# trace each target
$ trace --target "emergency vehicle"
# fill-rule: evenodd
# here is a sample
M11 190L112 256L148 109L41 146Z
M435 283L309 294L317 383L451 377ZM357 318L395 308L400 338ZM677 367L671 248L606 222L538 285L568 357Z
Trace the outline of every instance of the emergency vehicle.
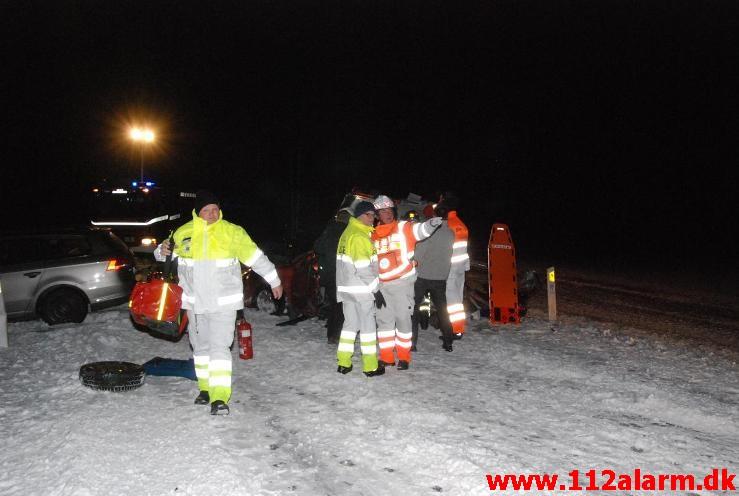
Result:
M170 232L189 218L195 193L173 188L164 188L151 181L138 181L111 183L105 181L93 187L90 205L90 221L93 226L108 228L124 241L136 255L151 254L156 247Z

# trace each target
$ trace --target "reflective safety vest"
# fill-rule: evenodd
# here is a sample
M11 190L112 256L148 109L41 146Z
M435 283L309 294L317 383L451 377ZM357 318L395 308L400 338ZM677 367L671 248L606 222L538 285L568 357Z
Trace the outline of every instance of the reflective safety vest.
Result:
M451 271L459 271L462 269L466 271L470 270L470 260L467 252L468 238L468 230L466 226L457 215L456 211L449 211L447 220L448 226L454 234L455 242L454 240L451 262Z
M178 261L179 285L183 288L182 301L182 308L193 310L196 314L219 312L244 308L242 278L240 262L250 267L261 276L272 287L280 286L281 282L274 266L252 240L243 228L222 219L222 210L218 221L208 224L193 211L193 220L178 228L174 234L174 254ZM161 244L155 251L155 258L160 261L165 259L160 253Z
M352 217L340 238L337 249L336 271L337 301L368 301L374 299L374 293L379 286L377 257L370 238L373 228Z
M459 334L464 332L466 317L463 301L464 293L464 288L465 272L470 269L470 260L467 252L468 238L468 230L464 223L458 217L456 211L450 211L448 214L447 224L454 234L454 240L451 259L451 266L447 284L446 294L447 298L447 310L454 334Z
M434 228L428 222L422 223L395 220L391 223L378 225L372 235L372 239L377 253L379 268L379 278L381 282L385 282L412 277L416 274L413 258L416 242L427 238L434 232Z

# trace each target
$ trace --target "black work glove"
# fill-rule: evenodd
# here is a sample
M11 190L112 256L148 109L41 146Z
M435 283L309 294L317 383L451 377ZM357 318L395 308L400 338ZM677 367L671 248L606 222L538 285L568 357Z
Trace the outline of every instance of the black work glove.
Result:
M379 309L382 307L386 306L386 302L384 298L384 297L380 291L376 291L378 292L374 293L375 303L376 307Z

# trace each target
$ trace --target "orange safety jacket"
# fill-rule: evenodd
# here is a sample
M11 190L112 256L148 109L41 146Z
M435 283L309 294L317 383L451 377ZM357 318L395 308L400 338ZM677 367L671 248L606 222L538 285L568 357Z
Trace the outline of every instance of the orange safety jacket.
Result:
M456 211L449 211L447 221L448 227L453 231L455 239L451 258L452 270L458 269L464 267L465 272L470 269L470 263L467 251L468 237L468 230L466 226L457 215Z
M465 329L466 315L463 302L464 286L464 273L470 269L470 263L469 256L467 252L468 238L468 229L457 215L456 211L451 211L448 213L447 224L454 234L454 240L452 253L450 274L447 284L447 310L452 328L454 334L463 334Z
M377 253L379 265L379 278L382 283L410 277L416 274L413 258L416 242L424 239L433 233L433 228L428 222L418 223L394 220L391 224L378 224L371 236Z

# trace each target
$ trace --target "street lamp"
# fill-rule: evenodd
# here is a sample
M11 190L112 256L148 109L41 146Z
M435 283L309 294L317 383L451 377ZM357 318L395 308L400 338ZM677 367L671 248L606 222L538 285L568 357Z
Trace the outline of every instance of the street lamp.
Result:
M144 146L148 143L152 143L155 139L155 135L153 131L149 129L143 128L138 128L136 127L131 129L129 135L131 139L135 142L141 142L141 154L140 167L141 175L140 179L142 184L144 181L144 175L143 171L144 161Z

